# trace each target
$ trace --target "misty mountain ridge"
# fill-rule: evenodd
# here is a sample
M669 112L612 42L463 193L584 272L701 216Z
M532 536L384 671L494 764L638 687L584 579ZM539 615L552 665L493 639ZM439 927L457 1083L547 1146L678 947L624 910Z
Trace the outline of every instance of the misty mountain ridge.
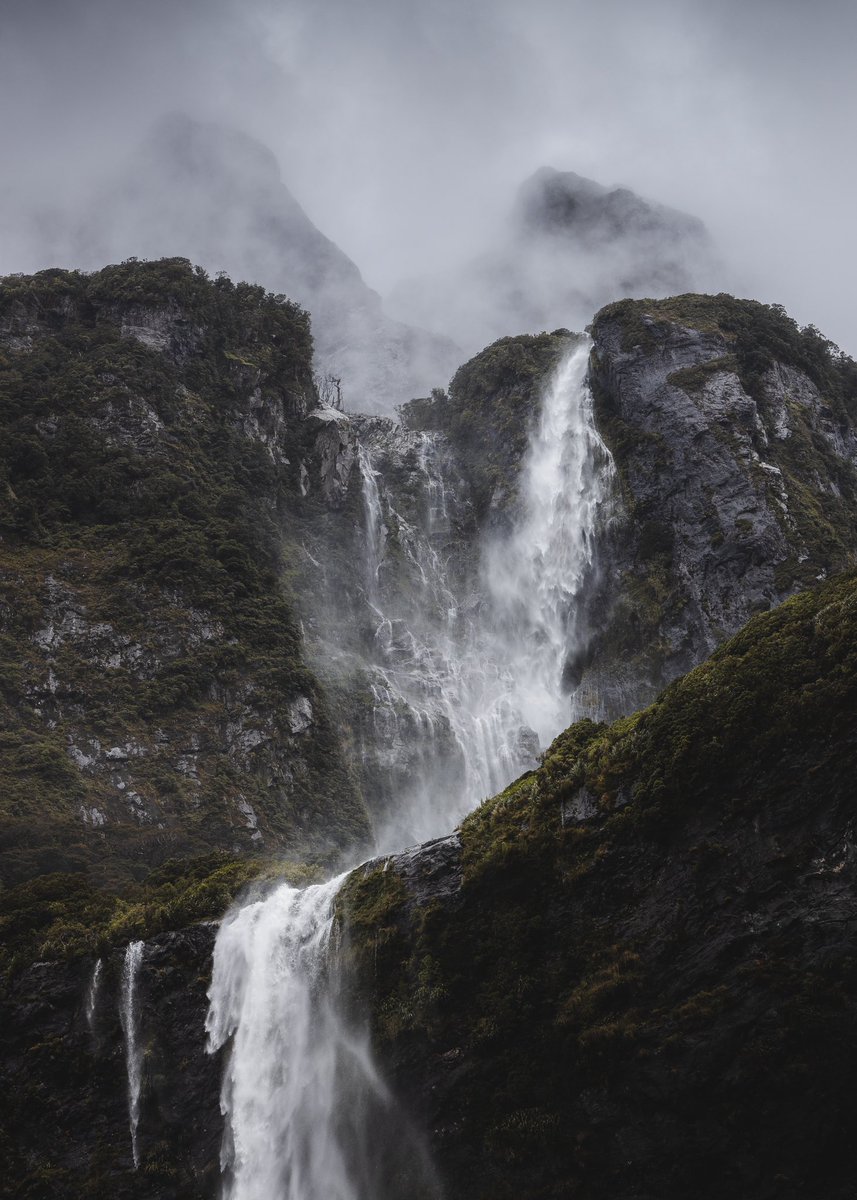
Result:
M401 318L444 333L455 328L457 338L469 351L501 336L524 331L533 332L562 325L583 328L601 306L620 298L659 297L710 288L717 271L716 253L703 222L690 215L643 198L627 187L608 187L575 173L543 166L521 185L503 230L493 245L459 269L430 279L410 280L398 286L390 297L391 310Z
M708 236L702 220L677 210L643 199L630 189L622 186L610 188L572 172L561 172L551 167L542 167L526 180L519 190L512 218L519 236L554 236L565 238L583 235L604 241L631 234L661 236L677 232L689 240L696 238L703 247Z
M222 271L293 299L311 312L317 373L341 378L344 401L351 407L380 412L449 378L463 357L458 347L444 338L394 322L385 315L379 295L366 284L356 264L315 226L284 182L275 155L260 142L236 130L176 113L157 122L136 152L91 197L81 213L60 207L31 216L26 236L42 261L49 252L51 263L93 270L110 261L185 256L214 273Z
M235 129L174 114L155 123L142 145L77 207L66 200L29 215L19 242L39 264L92 268L128 258L188 257L213 273L223 271L294 299L311 312L317 374L340 378L345 407L370 412L391 412L398 404L446 383L464 357L499 337L560 327L583 328L602 305L623 296L664 296L694 289L709 282L714 255L704 225L694 217L643 199L626 187L610 188L576 174L543 167L520 186L504 230L489 250L445 275L400 283L385 302L364 280L357 265L314 224L285 183L276 156L259 141Z

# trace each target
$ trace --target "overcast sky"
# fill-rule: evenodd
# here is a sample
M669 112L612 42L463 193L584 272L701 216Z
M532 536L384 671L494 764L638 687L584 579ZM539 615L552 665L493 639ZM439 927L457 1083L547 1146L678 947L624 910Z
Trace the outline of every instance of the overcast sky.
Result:
M722 285L785 306L800 322L812 322L852 353L857 353L852 284L857 265L855 120L857 116L857 4L850 0L524 0L66 0L0 0L0 155L0 269L29 268L16 259L16 204L79 195L133 147L156 117L171 109L230 123L266 141L279 158L284 178L317 225L354 258L370 284L384 292L401 278L446 265L477 251L499 225L521 180L543 163L628 187L697 215L707 223L727 263Z

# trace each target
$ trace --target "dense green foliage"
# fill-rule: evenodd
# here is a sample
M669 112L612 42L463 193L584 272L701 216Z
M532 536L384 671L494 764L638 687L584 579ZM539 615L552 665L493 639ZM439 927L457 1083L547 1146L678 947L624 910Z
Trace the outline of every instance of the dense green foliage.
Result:
M0 877L11 883L42 873L95 869L104 883L142 877L170 856L223 848L261 852L252 821L258 820L267 844L323 851L364 834L366 816L349 782L320 690L303 657L299 624L284 581L290 566L284 554L298 488L291 450L303 436L298 418L315 402L308 316L285 298L220 277L213 281L181 258L152 263L131 261L93 274L52 271L0 281L0 718L4 727L0 777ZM313 726L296 747L291 740L287 706L300 697L312 703ZM243 758L226 743L249 737ZM249 804L256 815L249 823L238 806Z
M441 1121L446 1132L438 1145L453 1197L672 1196L844 1196L854 1107L850 1078L856 1063L857 955L841 941L853 871L841 840L850 824L857 751L857 576L800 595L753 621L706 663L669 687L652 707L609 727L582 721L557 738L540 766L466 819L461 830L463 882L453 900L421 902L391 869L353 876L343 896L352 952L383 1057L405 1091L418 1075L429 1122Z
M429 400L414 400L401 409L402 420L408 427L440 430L448 436L471 490L478 520L483 518L491 505L501 513L514 501L521 459L525 452L543 387L575 338L565 329L547 333L501 338L459 368L450 384L449 395L436 391Z

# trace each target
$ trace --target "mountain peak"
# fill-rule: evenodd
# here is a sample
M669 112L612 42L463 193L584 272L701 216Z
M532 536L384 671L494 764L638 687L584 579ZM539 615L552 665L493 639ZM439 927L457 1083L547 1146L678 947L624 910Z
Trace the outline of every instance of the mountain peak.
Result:
M239 173L258 182L266 181L270 184L285 187L277 161L270 149L252 137L235 128L196 120L185 113L175 112L163 117L155 123L145 140L142 151L142 158L155 158L164 163L169 162L184 175L194 175L214 172L219 175Z
M659 236L672 234L706 241L708 236L702 222L688 214L645 199L626 186L608 187L571 171L563 172L547 166L539 169L523 183L518 193L513 213L513 225L524 236L584 236L609 239L643 233Z

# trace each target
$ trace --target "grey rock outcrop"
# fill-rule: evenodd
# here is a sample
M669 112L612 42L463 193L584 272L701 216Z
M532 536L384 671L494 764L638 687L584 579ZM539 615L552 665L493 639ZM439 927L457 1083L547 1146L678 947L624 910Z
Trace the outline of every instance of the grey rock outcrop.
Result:
M715 324L722 306L749 304L715 297L686 297L664 302L629 302L603 310L594 321L591 373L599 425L619 468L626 517L610 533L602 558L602 589L593 605L611 613L592 646L582 679L609 715L632 709L649 699L664 683L697 663L757 612L770 608L795 591L850 566L857 553L857 434L853 420L801 367L772 355L752 378L738 363L739 337Z

